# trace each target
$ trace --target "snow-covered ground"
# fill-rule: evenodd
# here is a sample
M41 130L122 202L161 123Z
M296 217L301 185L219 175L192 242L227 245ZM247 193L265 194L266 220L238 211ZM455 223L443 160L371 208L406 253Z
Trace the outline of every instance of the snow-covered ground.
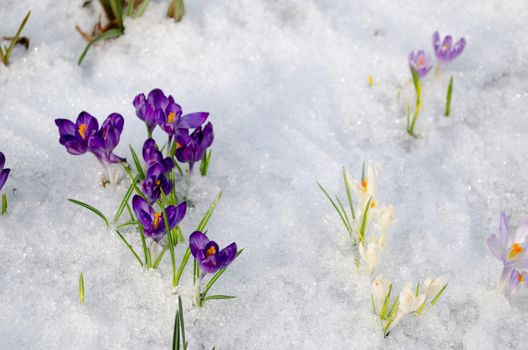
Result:
M183 295L189 349L357 349L524 349L528 340L528 295L508 299L494 289L502 267L488 251L484 240L498 229L500 210L505 210L516 224L528 213L528 121L527 1L421 1L247 0L187 1L187 14L179 25L164 16L167 4L155 0L140 19L126 19L126 35L92 48L81 67L75 63L85 44L73 27L77 24L88 30L97 16L81 6L81 1L0 1L0 34L11 34L30 7L33 13L23 34L32 40L29 52L17 49L8 68L0 65L0 147L12 172L4 189L10 204L8 216L0 217L0 349L169 349L177 298L171 287L168 255L160 271L142 271L120 240L91 213L69 203L66 198L83 199L112 217L126 188L126 183L102 189L99 182L100 168L93 156L71 157L59 143L54 118L74 118L85 109L101 120L113 111L125 115L125 129L116 153L129 158L128 143L139 149L145 138L145 126L137 119L131 102L135 95L159 87L174 96L187 112L209 110L216 134L209 176L180 181L177 188L188 193L196 205L182 224L188 235L218 191L225 193L210 223L209 235L223 246L234 241L246 250L214 287L217 293L237 295L235 300L209 302L202 310L191 306L192 276L188 268L179 292ZM450 285L436 306L419 318L407 317L386 339L371 309L369 273L354 267L353 248L340 220L314 183L319 180L329 191L343 193L340 171L343 165L358 177L364 160L381 165L379 201L394 205L397 222L389 232L380 272L393 280L397 288L430 275L446 275ZM405 106L412 93L407 59L408 51L423 48L431 52L431 35L436 30L467 38L466 50L439 78L430 73L424 85L424 108L417 125L418 140L405 134ZM448 76L455 75L452 118L441 117ZM86 304L78 303L78 278L81 270L85 275ZM373 88L368 87L367 76L375 78Z

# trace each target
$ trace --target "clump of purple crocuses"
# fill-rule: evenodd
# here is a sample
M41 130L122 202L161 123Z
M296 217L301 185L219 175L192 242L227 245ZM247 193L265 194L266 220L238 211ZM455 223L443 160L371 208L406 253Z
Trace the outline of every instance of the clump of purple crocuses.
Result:
M422 103L422 95L421 82L433 68L433 62L429 55L423 50L415 51L411 52L408 57L408 61L416 94L415 111L411 121L410 116L410 106L407 112L407 133L412 136L416 136L414 132L415 125L421 109ZM464 38L459 39L453 46L453 40L451 35L447 35L442 42L437 30L433 35L433 48L437 61L437 71L438 73L461 54L465 47L466 43ZM444 115L448 117L450 113L450 109L453 86L453 77L451 77L448 86L446 100L445 111Z
M147 129L148 137L151 138L154 130L158 125L167 135L167 142L165 146L168 156L172 158L176 155L176 159L180 162L189 164L189 174L192 174L194 164L201 160L208 166L209 156L206 151L212 144L214 138L212 124L208 123L202 130L203 123L207 120L209 113L205 112L197 112L184 114L181 106L177 104L172 96L166 96L161 89L154 89L146 96L142 93L136 96L133 102L138 118L145 122ZM201 167L202 176L207 173L207 167Z
M524 276L528 270L528 256L525 251L528 245L528 219L521 222L515 230L513 230L506 214L501 212L500 219L499 233L490 236L487 241L488 248L494 256L502 262L503 266L503 270L498 285L498 290L507 295L516 295L523 291L527 288L526 282Z
M222 295L207 296L208 291L227 266L231 264L234 260L242 251L237 252L237 247L236 243L232 243L223 249L220 250L217 243L210 240L203 232L195 231L190 235L189 242L190 251L195 260L197 267L195 270L195 295L193 301L196 306L202 306L208 299L229 299L234 297ZM216 274L209 282L203 290L201 288L202 281L207 274Z
M7 180L10 172L10 168L4 168L5 164L5 158L4 154L0 151L0 191L1 191ZM3 192L2 197L1 210L1 214L4 215L7 211L7 199L5 194Z
M111 168L112 164L120 163L127 160L114 154L113 151L118 144L120 139L124 124L124 119L120 114L114 113L110 114L99 129L98 120L88 113L84 111L80 113L75 122L65 119L56 119L54 123L58 126L60 136L59 141L61 145L65 146L68 153L75 155L81 155L88 152L93 153L104 169L102 181L103 185L117 180L117 175Z

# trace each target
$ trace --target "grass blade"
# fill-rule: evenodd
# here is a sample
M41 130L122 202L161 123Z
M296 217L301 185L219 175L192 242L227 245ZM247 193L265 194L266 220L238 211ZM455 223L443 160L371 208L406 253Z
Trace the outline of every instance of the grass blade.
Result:
M135 18L140 17L141 17L148 6L150 2L150 0L143 0L137 10L133 17Z
M347 180L345 168L343 166L343 178L345 186L347 197L349 204L353 220L355 220L355 213L353 205L353 202L351 194L350 186Z
M6 66L9 61L11 53L12 50L18 41L18 39L30 16L31 12L32 11L28 11L27 15L26 15L18 29L10 44L5 53L5 62Z
M5 194L2 194L1 212L2 215L6 214L7 210L7 199Z
M231 299L236 298L236 296L220 295L212 295L203 299L204 301L209 300L218 300Z
M91 211L102 219L105 223L107 227L110 225L108 219L104 216L102 212L92 206L80 201L73 199L69 199L67 200L73 203L85 208Z
M180 348L180 324L179 326L180 319L179 314L179 310L176 311L174 326L173 337L173 342L172 349L175 350L179 350Z
M178 298L178 305L180 321L181 330L182 338L182 343L185 350L187 348L187 344L185 334L185 330L184 321L182 303L180 295Z
M370 205L372 198L371 196L368 201L365 208L361 226L359 236L361 242L363 243L364 241L364 236L366 228L367 217L370 206Z
M111 8L119 28L123 29L123 0L109 0Z
M105 39L115 38L120 36L124 33L122 29L115 28L107 31L99 35L94 39L90 41L81 54L78 60L77 64L81 66L81 64L92 45L93 45L98 42Z

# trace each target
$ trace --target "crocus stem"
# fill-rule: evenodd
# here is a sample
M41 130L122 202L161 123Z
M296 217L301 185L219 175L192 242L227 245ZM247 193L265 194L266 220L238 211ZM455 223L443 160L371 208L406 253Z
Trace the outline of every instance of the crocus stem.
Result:
M202 305L201 285L202 280L205 275L203 272L195 282L194 295L193 300L193 304L196 306L201 307Z
M189 163L189 176L193 175L192 174L193 168L194 163L190 162L192 163Z
M410 127L408 124L408 127L407 131L411 136L415 136L414 133L414 128L421 109L421 86L418 74L415 70L412 70L413 82L415 87L416 95L416 105L415 110L412 121Z
M172 135L170 135L168 136L167 149L167 156L171 157Z
M168 17L173 17L175 20L177 22L181 21L185 13L185 9L183 0L172 0L169 6L167 14Z
M447 117L449 116L450 112L451 99L453 87L453 76L451 76L448 87L447 92L446 101L445 112L444 116Z
M2 194L1 212L2 215L6 214L7 210L7 199L5 194Z
M146 125L148 137L149 139L152 138L152 134L153 130L147 125Z

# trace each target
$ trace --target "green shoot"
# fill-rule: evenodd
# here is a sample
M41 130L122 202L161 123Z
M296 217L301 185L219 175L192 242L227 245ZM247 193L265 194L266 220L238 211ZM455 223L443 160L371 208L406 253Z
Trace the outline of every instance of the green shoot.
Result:
M139 175L141 180L145 179L145 174L142 167L137 155L135 151L130 144L129 147L135 166L137 171Z
M349 221L346 212L340 210L340 209L328 193L324 188L319 182L316 182L319 187L321 190L325 195L332 205L338 214L342 221L350 236L353 232L353 228L349 223ZM341 207L342 209L342 204Z
M186 350L188 345L185 335L185 328L184 324L183 311L181 298L179 295L178 300L178 308L176 312L175 320L174 324L173 339L172 350L179 350L181 349Z
M144 266L143 263L138 255L133 248L124 237L120 232L119 230L115 229L115 231L123 242L132 253L135 257L136 259L142 267Z
M183 0L171 0L167 13L168 18L169 17L173 17L174 18L176 22L180 22L183 17L185 13L185 9L184 2Z
M204 154L202 160L200 164L200 171L202 176L206 176L210 162L212 151L211 149L208 153L206 149L204 152Z
M79 279L79 293L80 303L83 304L84 304L84 298L85 300L84 293L84 281L83 274L81 271Z
M431 306L435 304L444 292L448 285L447 283L437 294L433 299L430 304L431 304Z
M364 243L364 237L367 226L367 217L370 206L370 205L372 198L373 197L370 197L365 207L361 226L359 234L360 241L363 243Z
M226 270L226 268L224 268L216 272L207 284L204 290L200 295L201 299L200 304L199 306L203 306L206 300L219 299L230 299L235 297L219 298L222 296L213 296L207 297L207 295L209 291L214 284ZM237 253L235 260L243 253L244 249L242 247Z
M7 199L5 194L2 194L1 212L2 215L5 215L7 212Z
M91 41L90 41L81 54L78 60L77 64L81 66L81 64L92 45L93 45L102 40L113 38L116 38L124 34L124 33L123 29L115 28L114 28L100 34L96 38Z
M407 131L409 135L414 136L415 136L414 131L415 125L421 109L421 86L418 73L415 69L411 69L412 76L415 89L416 93L416 103L415 110L412 121L410 125L407 125Z
M453 76L451 76L448 87L446 99L445 113L444 116L447 117L450 115L450 111L451 101L453 86Z
M5 64L3 65L8 65L11 55L12 50L19 40L19 37L27 22L30 16L31 12L32 11L28 11L28 12L23 20L20 25L15 35L11 40L10 46L6 48L5 47L3 51L1 45L0 48L0 60Z

